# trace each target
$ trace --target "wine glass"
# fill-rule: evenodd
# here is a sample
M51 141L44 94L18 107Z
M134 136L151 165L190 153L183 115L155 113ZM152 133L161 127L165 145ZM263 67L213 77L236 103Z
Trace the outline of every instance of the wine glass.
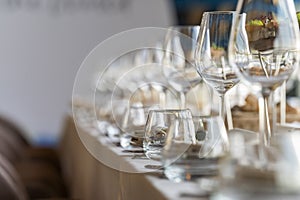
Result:
M195 86L200 83L201 79L197 73L195 69L195 63L194 52L197 46L197 38L200 30L200 26L174 26L169 28L166 34L163 47L165 51L163 57L163 73L167 79L169 83L175 90L179 92L180 96L181 104L181 109L186 108L186 94Z
M235 12L231 11L214 11L212 12L204 12L201 23L201 29L198 38L198 46L195 53L197 62L196 63L197 70L200 75L207 84L210 85L219 96L220 98L219 111L219 115L224 121L225 115L225 100L224 98L227 91L236 85L240 81L228 60L228 48L230 35L235 16Z
M270 124L269 109L268 104L270 95L275 89L283 84L290 76L294 71L298 64L299 32L294 4L292 0L269 1L253 0L238 0L237 13L243 14L241 18L236 18L235 28L233 29L230 42L229 55L230 64L233 65L238 76L245 83L252 87L257 94L259 99L259 122L260 142L262 146L269 146L273 128ZM272 122L276 123L276 119Z

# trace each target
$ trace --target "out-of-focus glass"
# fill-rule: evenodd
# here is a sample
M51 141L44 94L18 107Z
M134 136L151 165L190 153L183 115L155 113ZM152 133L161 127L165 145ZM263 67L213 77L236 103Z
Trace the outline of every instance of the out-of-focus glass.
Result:
M195 134L197 142L202 146L198 156L201 158L216 158L224 156L226 154L229 147L228 146L227 132L226 132L224 123L220 117L214 116L193 116L193 121L195 130Z
M186 108L186 94L194 87L199 84L202 79L197 73L195 66L195 60L194 53L197 47L197 38L200 30L200 26L174 26L169 28L166 34L164 42L164 49L165 51L162 62L163 62L163 66L162 70L167 79L168 83L177 91L179 92L181 100L181 107L182 109Z
M145 106L141 103L135 103L131 105L129 105L127 111L126 111L122 125L122 132L120 138L120 145L125 149L138 149L142 150L143 146L144 135L145 127L147 116L150 110L152 109L159 108L155 105L151 106Z
M232 130L229 132L230 152L221 162L220 181L218 188L212 199L216 200L223 199L276 199L300 199L300 180L299 176L300 170L300 154L299 149L300 141L299 130L288 128L280 128L280 133L273 137L271 141L272 146L264 146L262 149L259 142L259 136L257 133L240 129ZM262 155L267 157L265 159L261 159Z

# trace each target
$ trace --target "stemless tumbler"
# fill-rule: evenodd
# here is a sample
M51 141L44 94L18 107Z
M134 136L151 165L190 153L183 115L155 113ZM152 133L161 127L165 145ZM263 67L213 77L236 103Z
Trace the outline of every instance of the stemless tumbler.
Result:
M149 111L158 107L154 106L144 106L143 104L139 103L134 103L128 107L127 111L126 111L122 125L122 132L120 138L120 145L125 149L137 149L142 150L143 146L144 132L146 121L147 116Z
M145 136L143 145L146 156L151 159L156 160L160 160L161 156L161 151L165 143L165 142L169 128L172 122L177 118L181 119L182 118L187 118L191 115L191 111L188 109L168 109L166 110L152 110L149 112L145 128Z
M164 173L166 177L175 182L180 182L186 180L191 180L204 175L216 175L218 171L218 159L228 152L228 141L226 129L222 117L216 116L214 117L197 117L186 119L176 119L169 128L166 143L162 152L162 163L164 167Z

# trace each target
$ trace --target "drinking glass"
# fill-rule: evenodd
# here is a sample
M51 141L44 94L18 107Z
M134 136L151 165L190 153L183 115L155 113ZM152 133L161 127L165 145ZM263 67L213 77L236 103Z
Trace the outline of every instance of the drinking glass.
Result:
M292 0L269 1L253 0L238 0L237 13L241 13L243 17L236 18L235 28L233 29L230 42L229 55L230 64L233 65L238 76L242 81L250 86L256 93L259 99L259 123L260 141L262 146L269 146L274 126L270 126L269 108L268 104L270 95L276 88L280 86L288 79L295 69L298 64L299 32L294 4ZM272 122L276 124L276 119Z
M195 53L197 62L196 63L197 70L199 74L204 80L208 84L213 88L220 98L219 111L219 115L223 120L225 117L225 101L224 97L227 91L236 85L240 81L228 60L228 48L231 28L234 23L235 16L235 12L231 11L216 11L212 12L204 12L201 23L201 29L198 38L198 46Z
M228 134L230 145L230 152L220 163L220 170L219 183L214 194L213 199L277 199L299 199L300 177L300 153L299 149L300 139L300 131L294 128L284 128L280 133L275 135L276 140L271 141L276 143L271 146L263 146L269 161L267 165L261 166L261 161L259 153L259 138L257 133L241 129L230 130Z
M197 141L201 146L201 150L199 153L199 158L213 158L222 157L227 152L228 148L228 142L226 129L224 123L224 121L218 116L193 116L193 120L195 132L195 136Z
M162 151L162 158L161 160L164 167L164 173L167 178L175 182L180 182L186 180L191 180L204 175L215 175L218 171L218 165L217 165L219 158L225 155L228 150L228 142L226 130L223 120L218 116L210 117L177 118L173 121L169 128L165 145Z
M144 133L146 121L147 116L149 111L152 109L159 108L155 105L149 106L145 106L141 103L134 103L130 105L129 105L126 112L125 113L124 119L121 126L122 132L120 136L120 144L124 149L133 150L142 150L143 147Z
M197 38L200 30L200 26L174 26L169 28L166 34L163 47L165 51L163 58L163 73L167 79L170 85L180 94L181 106L182 109L186 108L186 94L195 86L200 83L201 79L197 73L195 69L195 60L194 53L197 46Z
M191 111L188 109L180 109L176 110L170 109L166 109L168 110L152 110L149 112L145 128L145 136L143 145L145 153L146 156L151 159L156 160L160 160L161 156L161 151L163 148L167 136L168 130L172 122L177 118L181 119L182 118L187 118L191 115Z

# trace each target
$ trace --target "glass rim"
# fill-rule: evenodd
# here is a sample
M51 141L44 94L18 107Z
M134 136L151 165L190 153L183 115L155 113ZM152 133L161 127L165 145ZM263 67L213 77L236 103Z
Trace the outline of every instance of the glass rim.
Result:
M161 113L166 113L171 112L169 113L176 112L180 112L187 111L191 113L191 110L189 108L185 108L183 109L151 109L149 112L149 114L154 112Z
M200 27L200 25L196 25L189 24L185 25L172 25L166 28L169 28L167 29L176 28L196 28Z
M199 25L174 25L167 27L168 32L169 31L180 32L181 29L191 30L192 29L199 29L200 31L201 26ZM181 34L183 34L182 32Z
M206 11L202 14L204 15L211 14L237 14L237 11L232 11L234 10L230 11Z
M155 108L153 107L160 105L158 104L153 104L149 105L143 104L130 104L129 102L128 108L131 109L148 109L152 107Z
M192 115L192 118L195 119L213 119L219 118L223 119L218 115Z

